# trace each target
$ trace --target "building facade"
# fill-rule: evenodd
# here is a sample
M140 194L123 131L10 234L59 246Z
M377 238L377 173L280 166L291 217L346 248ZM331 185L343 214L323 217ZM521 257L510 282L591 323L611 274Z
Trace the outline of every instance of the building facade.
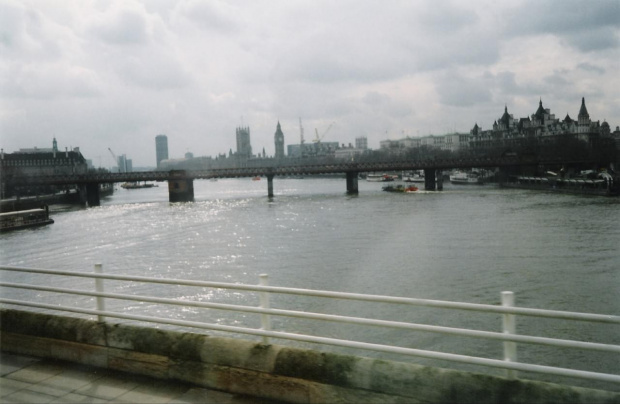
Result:
M470 132L471 140L470 147L477 148L494 145L509 146L521 143L527 139L535 139L542 142L550 141L558 136L572 136L580 140L588 142L594 137L601 135L606 135L606 128L609 124L591 120L583 96L576 120L572 119L568 113L564 119L556 118L555 114L551 113L550 109L543 106L543 101L539 99L539 105L536 111L528 117L516 119L508 111L507 105L502 116L494 122L491 130L483 130L476 124Z
M527 117L515 119L506 106L502 115L492 124L492 129L484 130L476 123L469 133L455 133L443 135L432 135L416 138L409 137L397 140L384 140L380 142L380 149L397 153L406 151L413 148L426 147L455 152L463 150L481 149L489 147L508 147L519 144L529 139L535 139L540 142L546 142L551 141L559 136L572 136L577 139L589 142L597 136L605 136L614 137L607 122L591 121L585 102L585 98L583 98L575 121L567 114L564 119L557 118L549 109L544 107L541 98L537 109L534 113Z
M2 185L1 189L3 197L11 196L14 192L4 185L14 177L33 176L63 175L70 174L84 174L88 172L88 165L86 160L77 147L70 151L66 147L64 151L59 151L56 140L54 137L52 148L35 148L22 149L13 153L5 153L4 150L0 150L0 177L2 180ZM33 187L33 191L38 191L38 187Z
M117 157L118 172L122 173L133 172L132 159L128 159L125 154L122 155Z
M355 139L355 148L358 149L364 150L368 149L368 141L366 136L360 136Z
M168 140L166 135L161 134L155 137L156 147L156 160L157 168L160 168L162 160L169 160L168 147Z
M249 159L252 155L252 149L250 139L250 128L248 127L242 128L244 127L240 127L236 129L236 137L237 153L236 153L239 158L245 158Z

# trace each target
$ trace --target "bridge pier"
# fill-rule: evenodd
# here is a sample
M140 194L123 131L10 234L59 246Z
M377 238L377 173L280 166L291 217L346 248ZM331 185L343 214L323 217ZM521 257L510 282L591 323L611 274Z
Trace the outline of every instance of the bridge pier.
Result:
M358 184L358 179L359 173L357 172L347 172L346 175L346 181L347 193L350 194L357 194L359 193Z
M100 188L98 183L86 183L78 186L78 189L80 201L83 205L92 207L95 206L100 206Z
M271 198L274 196L273 187L273 182L274 174L267 174L268 193L268 197Z
M436 170L436 188L438 191L442 191L443 189L443 174L441 170Z
M425 181L425 190L429 191L434 191L436 188L436 170L432 168L428 168L430 169L424 169Z
M86 186L86 195L88 206L100 206L100 187L98 183L87 183Z
M169 202L194 202L194 197L193 178L185 178L186 172L182 170L171 171L172 178L168 180Z

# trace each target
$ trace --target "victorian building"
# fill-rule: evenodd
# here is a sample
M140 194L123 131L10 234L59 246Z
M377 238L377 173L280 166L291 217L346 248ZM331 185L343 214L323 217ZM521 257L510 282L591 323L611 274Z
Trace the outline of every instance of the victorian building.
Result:
M535 139L543 142L552 140L559 136L571 136L587 142L600 135L605 135L605 127L609 126L606 122L592 121L587 110L584 97L577 115L577 120L572 119L568 113L563 120L558 118L548 108L544 108L541 99L537 110L528 117L515 119L506 106L503 115L493 123L492 129L484 131L476 124L470 132L471 136L470 146L475 148L496 145L509 145L521 142L525 139Z

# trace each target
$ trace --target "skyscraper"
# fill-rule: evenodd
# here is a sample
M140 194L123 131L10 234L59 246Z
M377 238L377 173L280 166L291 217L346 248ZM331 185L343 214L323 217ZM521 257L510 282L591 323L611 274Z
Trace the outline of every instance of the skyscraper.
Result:
M157 168L159 168L162 160L168 160L168 145L167 136L163 134L160 135L157 135L155 139L156 143L156 156Z

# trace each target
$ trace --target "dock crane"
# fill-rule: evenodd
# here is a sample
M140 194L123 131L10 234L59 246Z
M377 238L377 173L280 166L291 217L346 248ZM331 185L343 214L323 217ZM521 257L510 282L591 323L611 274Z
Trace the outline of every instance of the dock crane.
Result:
M335 122L332 122L329 126L323 133L323 134L319 136L318 129L315 128L315 136L316 136L313 140L313 142L317 143L321 143L320 142L323 138L329 131L331 129Z

